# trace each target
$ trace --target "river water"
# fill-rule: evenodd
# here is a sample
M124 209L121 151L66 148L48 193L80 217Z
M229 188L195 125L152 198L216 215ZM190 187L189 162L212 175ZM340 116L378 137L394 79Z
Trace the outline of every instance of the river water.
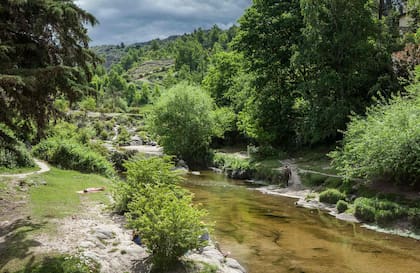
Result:
M265 195L255 190L249 189L243 182L227 179L222 175L210 172L204 172L199 176L189 176L183 185L195 194L195 202L201 203L203 207L209 211L207 221L215 223L212 239L218 241L224 252L231 251L231 257L236 259L251 273L273 273L293 272L303 273L420 273L420 241L376 232L365 229L356 224L340 221L323 212L295 207L294 203L296 200L284 197Z

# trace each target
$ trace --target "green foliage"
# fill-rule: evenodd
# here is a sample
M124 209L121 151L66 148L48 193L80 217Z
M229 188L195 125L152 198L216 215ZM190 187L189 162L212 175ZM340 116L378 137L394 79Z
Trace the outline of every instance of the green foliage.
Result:
M373 198L367 198L361 197L356 199L354 203L355 207L355 216L363 221L370 222L375 222L380 225L386 225L392 222L397 219L402 218L408 215L408 208L391 201L383 199Z
M114 191L114 198L119 212L126 212L129 226L137 231L148 250L152 255L153 268L157 273L167 269L189 250L202 246L206 243L199 240L200 236L206 232L206 226L200 220L206 213L192 206L192 195L187 191L176 185L182 180L180 173L171 170L175 167L170 161L170 157L152 157L147 159L139 158L129 161L125 165L127 178L125 182L119 182Z
M15 126L23 133L31 133L34 123L40 131L48 125L48 117L55 112L54 105L55 98L64 97L73 102L82 97L83 93L91 90L86 83L90 80L91 72L91 63L98 63L98 59L88 47L89 39L86 26L97 24L96 19L90 14L71 1L59 1L42 0L38 1L2 1L0 13L0 24L2 25L0 33L1 46L0 53L0 88L2 95L0 99L0 120L9 126Z
M129 225L137 230L148 250L152 255L152 261L156 272L170 268L182 256L189 250L197 248L206 243L199 240L199 237L206 232L205 225L199 221L206 213L192 206L192 196L180 188L155 185L148 185L141 190L135 193L134 200L128 205L129 209L127 216Z
M44 258L43 260L34 264L29 265L23 270L14 273L44 273L48 272L61 273L100 273L100 268L99 264L94 261L90 259L85 258L82 260L81 258L74 256L63 255L61 256Z
M130 135L128 131L124 126L120 126L118 130L119 132L117 139L118 146L119 145L127 145L129 142L131 138L130 139Z
M411 208L409 211L409 219L414 227L417 229L420 229L420 208Z
M375 106L370 107L367 111L367 117L360 117L354 116L348 126L343 142L343 147L332 153L331 154L334 166L347 178L358 177L391 177L393 181L402 184L414 186L420 183L420 130L419 126L420 122L420 99L419 92L420 84L416 83L409 87L409 96L396 96L388 102L380 102Z
M189 165L205 165L209 154L209 146L212 136L222 132L217 126L214 111L215 108L214 103L210 96L198 87L190 86L185 83L181 83L172 88L162 95L155 104L148 119L149 128L155 135L159 136L159 142L163 147L166 153L170 155L174 155L187 161Z
M347 202L343 200L339 200L336 205L336 206L338 213L342 213L346 211L348 208L348 204Z
M250 172L252 171L251 164L249 159L245 159L232 155L221 153L215 153L213 157L213 165L223 170L227 170L228 169L242 171Z
M119 213L127 212L128 208L127 205L133 200L133 196L147 185L158 185L169 186L178 184L182 179L178 173L171 170L174 168L170 157L165 157L161 158L157 157L145 158L138 157L126 162L122 165L126 170L126 181L117 183L117 185L114 190L115 208Z
M239 115L240 127L248 135L257 139L260 143L283 144L291 138L293 124L289 119L293 102L291 94L295 76L290 66L293 52L300 40L302 23L298 0L291 1L254 1L252 5L239 20L240 28L234 42L234 47L244 55L244 59L249 60L248 71L255 74L255 78L252 82L251 94L247 96L244 108Z
M370 101L370 97L379 91L389 93L388 88L392 87L395 80L389 70L391 63L391 48L386 48L392 39L382 40L381 33L381 25L375 21L372 11L366 0L343 1L339 0L322 0L318 1L308 0L300 0L304 26L302 37L303 41L294 57L294 66L302 67L301 78L297 88L302 97L297 99L294 106L297 116L296 132L298 142L302 144L313 144L337 137L337 129L343 130L351 111L361 113ZM375 87L381 79L388 79L379 84L380 88Z
M5 167L10 169L20 167L31 167L35 166L34 162L29 153L25 147L23 143L18 140L12 130L2 123L0 123L0 167Z
M320 202L322 202L331 204L335 204L340 200L345 200L346 197L345 194L344 194L339 191L335 189L328 189L320 193L319 198Z
M94 133L90 130L86 129L76 130L74 126L66 123L59 123L52 131L52 135L49 137L43 140L33 148L33 154L38 157L62 168L76 170L91 173L97 173L109 176L113 175L114 171L111 164L107 161L106 157L101 154L90 146L90 139Z
M360 197L362 198L357 198L354 203L355 209L355 216L359 219L363 221L369 222L373 222L375 219L375 215L376 209L375 211L374 205L371 199Z
M92 97L85 97L80 103L79 101L79 106L80 110L85 111L94 111L96 108L96 102L94 98Z

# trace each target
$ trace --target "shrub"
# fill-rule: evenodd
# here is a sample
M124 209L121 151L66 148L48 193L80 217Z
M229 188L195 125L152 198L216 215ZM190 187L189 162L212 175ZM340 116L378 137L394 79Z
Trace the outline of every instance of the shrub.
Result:
M52 137L42 141L33 148L33 154L38 157L64 169L70 169L90 173L97 173L108 176L112 176L114 172L111 164L107 161L105 157L91 149L91 148L78 142L73 139L62 139L58 137Z
M347 202L343 200L339 200L336 205L336 206L338 213L342 213L346 211L348 208L348 204Z
M160 185L169 186L178 184L182 179L179 172L171 171L175 167L171 162L171 157L165 157L161 158L157 157L146 158L136 157L122 165L127 170L126 175L126 181L122 182L118 182L114 190L115 208L118 213L123 213L128 211L128 205L132 200L135 193L140 191L147 185Z
M12 168L23 167L31 167L35 165L33 160L22 142L19 141L11 130L4 124L0 123L0 167Z
M320 193L319 198L320 201L326 203L332 204L336 204L339 200L344 200L346 196L342 193L339 191L335 189L328 189Z
M333 164L346 178L359 177L373 178L374 177L390 177L397 183L413 186L420 184L420 131L417 126L420 122L419 108L420 102L420 83L415 83L409 87L407 96L396 96L388 102L381 102L367 110L367 117L353 117L350 122L344 138L342 148L330 154L333 159Z
M166 186L152 185L148 185L140 191L136 193L132 202L128 204L129 212L127 215L129 226L137 230L148 250L152 255L153 268L155 272L162 272L177 262L179 258L189 250L203 246L205 242L199 240L199 237L207 231L205 225L199 221L206 213L192 206L192 196L179 187L174 187L170 188Z
M124 166L125 162L134 157L137 152L136 151L128 150L127 151L123 150L115 150L110 153L109 160L113 165L116 170L120 172L124 172L127 171L126 167Z
M117 141L118 145L125 145L129 144L130 140L130 135L128 131L125 127L121 126L120 128L119 126L119 135L118 133Z
M187 191L175 185L181 181L180 173L173 171L174 166L170 161L170 157L153 157L148 159L142 158L136 158L125 163L127 178L125 182L119 182L114 192L114 197L119 211L126 211L129 226L138 232L148 251L152 254L153 270L157 272L162 272L175 263L189 250L203 246L206 242L200 241L199 237L206 232L206 226L201 222L201 218L205 215L205 211L195 208L192 204L192 195Z
M414 227L414 228L419 229L420 229L420 209L418 208L411 208L408 213L409 219Z
M363 221L370 222L374 222L375 220L375 215L376 211L373 203L371 199L360 197L362 198L357 198L354 203L355 209L355 216L359 219Z

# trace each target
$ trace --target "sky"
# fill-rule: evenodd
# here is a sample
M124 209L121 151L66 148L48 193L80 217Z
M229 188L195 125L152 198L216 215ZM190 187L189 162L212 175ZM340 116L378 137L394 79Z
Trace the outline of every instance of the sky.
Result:
M128 45L132 43L148 41L158 38L162 39L172 35L189 33L198 28L208 29L215 24L224 29L225 29L235 24L246 8L250 6L252 0L77 0L76 3L82 8L93 14L100 21L99 25L89 29L89 35L92 40L91 45L116 44L123 42Z

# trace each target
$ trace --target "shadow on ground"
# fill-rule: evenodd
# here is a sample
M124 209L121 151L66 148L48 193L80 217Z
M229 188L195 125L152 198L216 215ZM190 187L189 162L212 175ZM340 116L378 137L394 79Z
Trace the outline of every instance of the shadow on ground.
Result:
M30 248L35 247L41 245L41 243L35 240L28 238L28 233L38 230L43 227L44 224L35 224L28 220L23 219L19 219L11 223L0 227L0 272L8 272L4 271L4 267L11 261L15 259L21 260L27 258L33 254L30 250Z

